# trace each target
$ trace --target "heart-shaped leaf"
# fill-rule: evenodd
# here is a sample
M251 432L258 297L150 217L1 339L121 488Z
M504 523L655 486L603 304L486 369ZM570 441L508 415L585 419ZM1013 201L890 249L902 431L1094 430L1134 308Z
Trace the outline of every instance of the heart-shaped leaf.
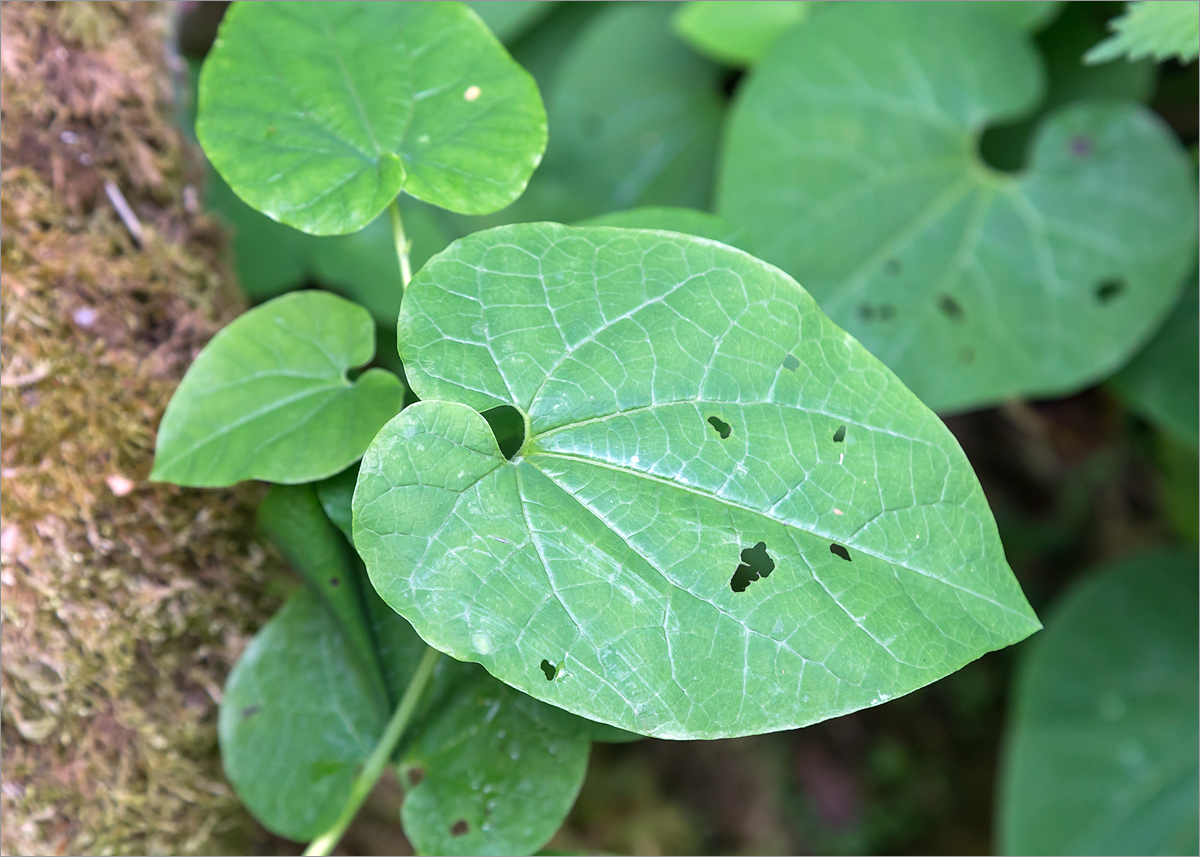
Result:
M873 704L929 683L984 653L1023 638L1039 627L1005 561L993 519L968 462L943 424L867 351L828 320L799 286L779 270L720 243L663 232L525 224L469 235L430 261L409 286L399 322L400 350L414 390L423 398L383 428L361 464L354 500L354 541L378 592L433 645L461 660L477 661L513 687L587 717L656 737L709 738L792 728ZM520 452L507 461L479 412L502 405L518 408L529 426Z
M360 562L323 513L311 486L274 487L260 515L264 528L309 583L256 636L229 677L220 714L219 730L226 773L245 804L269 830L294 839L310 839L325 831L341 811L358 770L379 740L392 710L404 692L426 648L408 624L380 601L368 584ZM530 853L544 844L561 824L583 782L588 752L587 728L608 729L584 721L511 690L476 667L442 659L422 713L410 726L400 755L408 769L408 793L402 809L407 836L420 853ZM360 642L369 639L372 650L363 658ZM469 836L454 824L469 818Z
M352 233L374 219L401 190L424 201L458 212L480 214L503 208L521 195L547 143L545 113L535 82L513 60L477 16L461 3L271 3L236 3L226 16L199 80L197 134L210 160L242 200L273 218L312 234Z
M374 352L374 323L365 309L334 295L315 290L287 294L250 310L220 331L196 357L169 403L159 427L152 480L199 487L224 486L252 478L291 485L328 477L359 459L378 429L400 409L403 389L398 377L382 369L369 369L351 383L347 371L370 361Z
M1013 396L1061 394L1109 374L1143 343L1171 307L1196 252L1195 177L1184 153L1162 122L1139 105L1083 101L1056 112L1040 127L1027 171L1011 176L989 170L974 152L985 124L1015 116L1035 106L1042 85L1038 61L1026 36L972 5L838 4L789 32L755 71L738 97L722 158L718 211L749 230L757 252L799 278L831 316L883 360L932 408L948 410L976 407Z
M999 847L1002 854L1185 854L1197 852L1200 796L1198 763L1200 722L1197 614L1199 607L1196 553L1162 552L1129 558L1080 583L1051 615L1044 635L1032 643L1021 665L999 792Z

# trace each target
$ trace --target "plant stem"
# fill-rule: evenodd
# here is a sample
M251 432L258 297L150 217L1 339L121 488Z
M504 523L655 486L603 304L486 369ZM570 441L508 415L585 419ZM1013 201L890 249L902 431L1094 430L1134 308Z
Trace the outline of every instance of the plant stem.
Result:
M313 840L305 851L304 855L329 855L337 844L372 790L392 756L427 685L440 653L432 648L427 648L397 708L380 739L352 784L350 793L339 817L330 829Z
M409 255L410 244L404 232L398 205L398 197L393 199L389 206L389 211L393 229L395 244L401 272L402 284L406 289L412 277Z

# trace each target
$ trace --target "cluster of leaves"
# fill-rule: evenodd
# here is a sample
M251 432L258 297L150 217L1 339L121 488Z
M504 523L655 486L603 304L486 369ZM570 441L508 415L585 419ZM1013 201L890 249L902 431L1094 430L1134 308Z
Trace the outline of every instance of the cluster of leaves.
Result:
M794 728L904 695L1040 627L1007 565L991 513L963 452L934 413L1075 390L1126 364L1177 303L1196 254L1194 167L1162 121L1123 92L1127 79L1100 65L1049 91L1030 34L1059 12L1054 3L958 5L738 3L642 4L274 4L234 4L199 80L197 134L216 171L211 199L237 227L238 268L251 296L264 299L315 281L337 292L293 291L250 311L215 338L191 367L160 426L154 478L199 487L259 479L275 483L260 522L309 584L260 633L230 678L220 724L227 774L246 803L269 829L299 840L330 832L410 689L426 682L426 645L444 653L388 761L403 773L405 831L423 853L532 852L553 834L579 791L591 740L710 738ZM1032 147L1028 166L1008 175L986 165L977 154L985 127L1042 108L1034 127L1014 131L1005 145ZM1160 339L1124 372L1126 390L1196 337L1184 304ZM1195 445L1195 407L1167 390L1129 395ZM748 69L727 112L721 66ZM377 328L398 350L374 356Z

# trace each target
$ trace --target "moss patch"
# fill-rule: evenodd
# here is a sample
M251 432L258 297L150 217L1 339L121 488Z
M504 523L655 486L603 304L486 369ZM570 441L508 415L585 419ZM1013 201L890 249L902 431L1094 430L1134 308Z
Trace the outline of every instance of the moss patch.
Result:
M196 184L204 172L171 120L171 72L165 46L169 10L156 4L90 3L11 3L0 7L2 85L0 262L3 266L0 359L0 481L0 603L4 659L0 670L2 850L6 853L221 853L272 848L248 819L221 774L215 734L216 707L228 668L279 598L268 591L280 566L252 534L258 486L220 492L192 492L148 483L155 431L165 405L196 350L243 307L221 256L222 233L198 211ZM117 215L106 182L121 192L141 223L140 243Z

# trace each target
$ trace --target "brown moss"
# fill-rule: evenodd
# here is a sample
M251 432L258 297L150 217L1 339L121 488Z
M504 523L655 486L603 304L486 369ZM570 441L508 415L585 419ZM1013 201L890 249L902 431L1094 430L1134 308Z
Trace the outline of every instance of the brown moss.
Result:
M195 853L256 850L263 844L220 773L214 718L225 675L250 634L275 604L266 584L276 566L252 536L257 487L219 492L186 491L148 483L155 431L165 404L197 349L242 307L220 256L220 231L195 210L197 161L171 120L171 74L165 46L169 9L148 3L17 3L0 5L0 103L2 316L0 350L0 481L0 608L3 614L0 713L3 717L0 850L6 853ZM104 190L112 182L136 212L144 231L140 247L117 216Z

